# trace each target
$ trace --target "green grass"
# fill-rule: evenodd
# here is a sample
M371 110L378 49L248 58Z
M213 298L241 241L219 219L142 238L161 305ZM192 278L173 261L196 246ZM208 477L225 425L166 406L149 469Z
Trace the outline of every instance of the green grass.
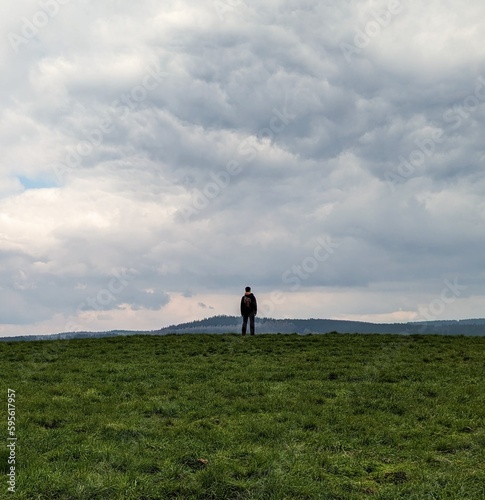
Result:
M0 369L5 441L7 388L17 391L17 493L7 494L5 447L0 452L0 470L5 479L0 489L0 498L37 499L388 499L485 499L485 337L350 335L260 335L252 338L229 335L139 336L90 340L53 341L0 344Z

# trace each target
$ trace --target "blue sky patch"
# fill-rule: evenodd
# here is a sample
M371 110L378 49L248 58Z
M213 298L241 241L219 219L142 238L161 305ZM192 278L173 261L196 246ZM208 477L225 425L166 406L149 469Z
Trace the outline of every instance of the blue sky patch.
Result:
M39 189L55 187L55 184L51 181L47 179L34 179L22 176L18 176L18 178L21 183L26 190L33 189Z

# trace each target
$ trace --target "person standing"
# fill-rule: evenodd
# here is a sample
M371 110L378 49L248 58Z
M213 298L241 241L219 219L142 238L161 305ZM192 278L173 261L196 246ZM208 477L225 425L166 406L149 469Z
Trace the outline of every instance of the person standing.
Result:
M255 334L255 317L257 313L257 303L256 298L252 292L251 293L251 289L248 285L245 289L245 295L241 299L241 316L243 317L242 330L242 336L246 335L247 326L248 318L250 323L250 334L253 335Z

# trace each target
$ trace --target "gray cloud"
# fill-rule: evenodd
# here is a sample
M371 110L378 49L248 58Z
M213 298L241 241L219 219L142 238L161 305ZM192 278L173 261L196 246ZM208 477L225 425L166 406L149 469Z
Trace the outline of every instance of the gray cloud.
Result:
M0 50L4 86L0 132L0 258L2 331L18 333L62 329L68 323L91 329L124 328L127 324L153 328L199 317L202 309L237 315L238 294L250 283L265 301L276 289L284 292L285 300L271 309L274 316L331 316L380 320L411 319L443 289L443 280L456 278L469 288L443 312L443 317L480 316L483 294L484 163L483 134L485 91L485 54L479 34L485 7L476 0L464 7L456 1L409 5L395 1L335 2L232 2L222 11L212 2L105 2L52 2L48 9L33 1L7 7L0 29L6 42ZM328 258L313 261L320 237L338 244ZM130 279L121 285L113 273L129 270Z

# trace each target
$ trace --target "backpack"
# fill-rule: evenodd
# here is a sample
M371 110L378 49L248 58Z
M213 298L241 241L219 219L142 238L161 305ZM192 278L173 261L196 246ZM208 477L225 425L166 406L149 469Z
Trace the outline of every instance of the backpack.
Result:
M251 296L244 296L243 299L243 304L244 306L248 311L252 309L252 303Z

